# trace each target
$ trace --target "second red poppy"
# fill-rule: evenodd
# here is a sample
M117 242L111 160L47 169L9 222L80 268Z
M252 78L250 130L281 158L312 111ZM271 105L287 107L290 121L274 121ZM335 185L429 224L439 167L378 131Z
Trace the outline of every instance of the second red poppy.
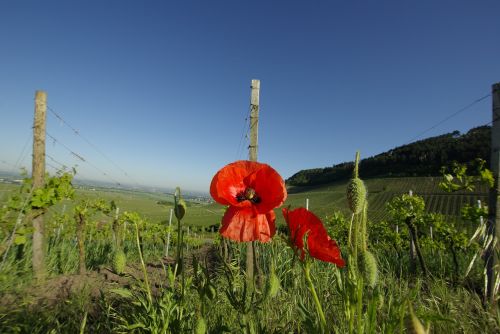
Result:
M327 232L320 219L312 213L304 208L298 208L294 210L289 210L283 207L282 211L289 228L290 234L290 239L294 247L299 250L302 261L305 257L304 242L304 237L307 233L307 248L310 256L323 261L333 263L340 267L344 267L345 263L341 256L341 252L336 242L328 236Z

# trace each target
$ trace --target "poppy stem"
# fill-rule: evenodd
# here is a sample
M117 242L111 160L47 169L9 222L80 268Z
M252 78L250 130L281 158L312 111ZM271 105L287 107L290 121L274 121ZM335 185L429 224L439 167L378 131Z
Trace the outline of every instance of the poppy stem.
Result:
M308 261L306 261L303 266L305 276L308 283L308 286L311 293L313 297L316 307L318 313L320 317L321 327L323 331L326 327L326 319L321 305L317 294L313 283L310 276L310 265Z
M356 214L352 213L351 219L349 227L348 240L348 247L352 247L352 231L353 223L355 215Z

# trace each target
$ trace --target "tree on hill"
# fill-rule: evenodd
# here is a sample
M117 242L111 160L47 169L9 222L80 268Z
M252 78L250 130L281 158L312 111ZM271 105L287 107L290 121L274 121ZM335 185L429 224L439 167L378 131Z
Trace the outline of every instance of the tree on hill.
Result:
M489 159L491 130L491 126L481 126L470 130L462 135L457 131L438 136L420 140L362 160L360 164L363 166L360 177L365 178L375 177L434 176L440 175L440 170L443 165L447 165L452 161L464 163L480 158L486 160L489 166ZM331 167L303 170L293 175L286 181L288 185L300 186L317 185L338 181L347 180L353 167L353 162L344 162Z

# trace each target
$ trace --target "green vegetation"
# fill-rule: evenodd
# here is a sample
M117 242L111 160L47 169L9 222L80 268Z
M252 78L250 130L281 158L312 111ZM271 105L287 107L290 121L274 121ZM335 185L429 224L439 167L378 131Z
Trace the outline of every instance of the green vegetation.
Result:
M489 166L491 134L491 127L483 126L469 130L466 134L460 135L458 131L422 140L395 148L387 152L362 160L360 164L361 168L360 176L364 178L385 177L426 176L436 176L441 175L441 167L447 165L452 161L460 163L465 163L478 158L485 160ZM339 181L346 180L350 177L353 166L353 162L345 162L332 167L320 168L299 171L287 180L287 184L297 186L304 186L319 185Z
M357 185L348 187L348 180L307 187L290 187L285 206L300 207L309 199L309 209L322 218L329 233L338 242L348 266L341 268L311 258L302 263L291 248L282 216L277 212L279 232L270 242L256 246L257 280L255 289L249 290L243 268L246 258L245 244L226 241L202 228L218 226L225 209L218 204L202 204L168 195L129 191L76 189L74 198L54 205L45 213L46 279L42 284L33 281L29 219L19 214L31 196L18 186L1 184L0 247L1 263L0 274L0 326L2 333L318 333L421 333L430 326L432 333L498 333L500 329L500 308L483 303L484 285L483 264L474 260L484 245L484 240L473 234L486 210L475 208L477 200L485 201L489 184L482 179L458 177L460 169L452 169L452 178L422 177L374 178L362 181L350 172ZM438 186L444 181L455 191L449 194ZM172 224L168 227L169 209L176 209ZM10 239L16 241L8 252L5 246ZM367 197L359 188L362 183L367 187ZM13 235L13 228L19 220L22 224ZM412 244L416 244L417 254L412 253Z
M461 191L449 193L441 189L438 184L443 180L438 177L395 177L393 178L376 178L365 180L364 182L368 191L368 199L370 204L368 208L368 215L371 221L378 222L388 219L388 213L384 205L396 196L407 193L411 190L416 195L423 197L427 211L443 214L451 219L460 217L461 208L466 204L476 205L478 200L486 202L488 194L488 187L484 184L478 185L473 192ZM315 212L319 217L324 218L336 210L345 214L349 213L346 191L348 180L318 186L300 187L290 187L288 197L284 205L305 206L306 199L309 199L309 208Z

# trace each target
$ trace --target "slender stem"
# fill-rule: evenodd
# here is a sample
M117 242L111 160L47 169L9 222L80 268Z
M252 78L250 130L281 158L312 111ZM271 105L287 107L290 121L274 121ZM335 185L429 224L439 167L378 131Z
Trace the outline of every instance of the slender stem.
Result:
M353 223L355 215L356 214L352 213L351 219L349 227L348 242L348 247L352 248L352 231Z
M136 223L135 222L136 236L136 241L140 259L143 271L144 276L144 280L147 293L148 299L151 304L152 301L152 297L149 282L147 273L142 253L140 245L139 232L138 224Z
M357 298L356 296L357 302L356 306L357 320L357 333L363 333L362 329L363 323L363 278L358 276L358 279L356 287L357 291Z
M304 271L306 279L307 280L309 289L313 297L316 307L318 313L320 317L322 330L326 329L326 319L321 305L317 294L313 283L310 276L310 266L308 262L305 262L303 266Z

